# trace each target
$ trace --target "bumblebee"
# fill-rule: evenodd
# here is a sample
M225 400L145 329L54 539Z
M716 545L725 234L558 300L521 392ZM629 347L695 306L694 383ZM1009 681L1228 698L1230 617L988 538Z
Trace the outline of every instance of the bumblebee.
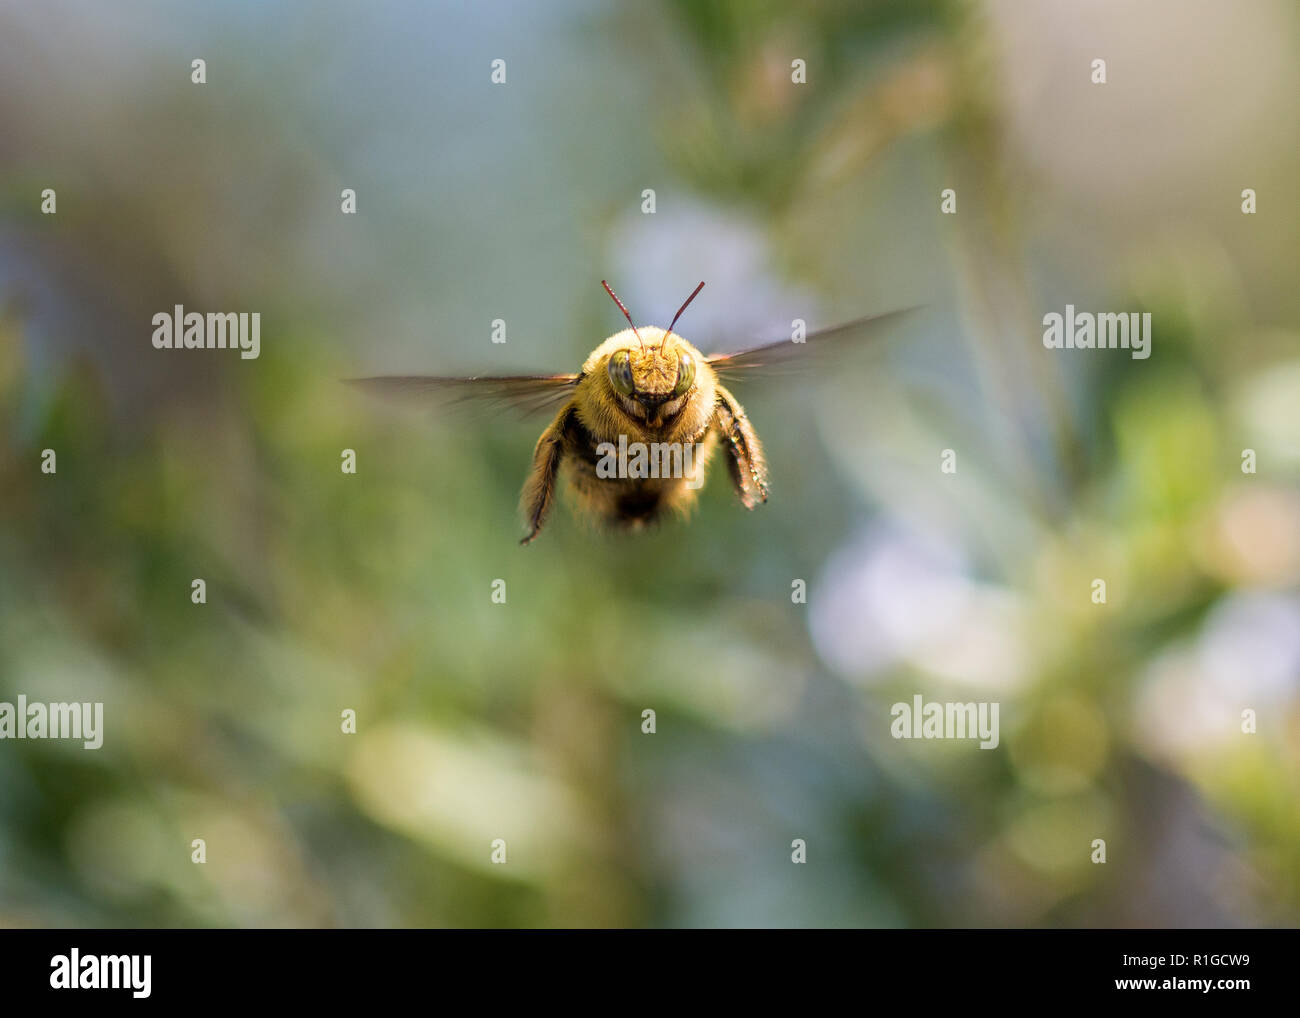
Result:
M705 285L702 281L677 311L667 329L635 325L626 307L605 281L601 282L631 327L607 338L588 356L577 374L488 377L390 376L354 379L361 388L385 394L457 394L459 398L486 399L532 411L559 410L536 444L520 503L526 531L521 544L533 542L546 523L562 483L574 493L579 513L618 530L641 530L668 513L686 513L694 504L710 462L720 454L742 505L751 510L769 499L768 471L761 442L742 405L722 382L722 377L741 379L797 362L813 350L825 350L830 341L864 337L901 312L865 318L795 340L785 340L736 353L707 356L674 331L679 318ZM637 453L629 465L626 455L613 455L631 448Z

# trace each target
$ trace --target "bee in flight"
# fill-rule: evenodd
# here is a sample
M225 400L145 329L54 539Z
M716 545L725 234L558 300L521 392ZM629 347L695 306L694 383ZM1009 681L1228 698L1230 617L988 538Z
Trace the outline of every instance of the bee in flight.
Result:
M720 449L740 502L750 510L769 498L768 473L761 443L742 406L721 380L743 379L789 365L835 341L863 337L902 313L894 311L807 335L803 342L785 340L736 353L706 356L673 331L681 315L705 285L702 281L677 311L667 330L651 326L636 327L626 307L604 280L602 284L631 326L609 337L590 354L577 374L479 377L391 376L354 379L353 384L381 394L458 394L460 398L483 398L530 411L559 410L537 442L520 501L527 532L520 543L526 544L537 538L554 504L558 485L563 480L576 496L579 512L618 529L639 530L671 511L683 513L692 508L709 462Z

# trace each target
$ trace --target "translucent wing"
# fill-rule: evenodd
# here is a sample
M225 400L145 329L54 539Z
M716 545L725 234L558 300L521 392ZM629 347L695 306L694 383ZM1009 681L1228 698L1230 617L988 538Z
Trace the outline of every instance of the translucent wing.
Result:
M571 397L579 376L575 374L556 375L443 377L437 376L385 376L351 379L349 383L365 391L382 397L440 405L478 404L485 408L516 410L525 415L556 409Z
M917 308L907 308L876 315L860 318L844 324L810 333L801 344L788 339L730 354L718 354L707 358L715 371L726 380L744 379L790 373L811 368L860 341L875 340Z

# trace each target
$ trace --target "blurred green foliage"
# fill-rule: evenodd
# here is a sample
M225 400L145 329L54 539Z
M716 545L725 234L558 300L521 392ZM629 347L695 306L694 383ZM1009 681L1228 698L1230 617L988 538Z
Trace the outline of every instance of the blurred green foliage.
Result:
M400 7L360 26L288 3L226 23L186 13L191 39L55 28L11 11L0 24L0 349L0 696L105 702L106 746L0 742L0 923L23 925L1294 925L1300 915L1300 360L1296 360L1295 211L1241 217L1238 175L1185 164L1170 178L1088 163L1091 192L1051 157L1092 117L1149 167L1165 165L1097 94L1043 85L1068 72L1070 22L1016 24L978 3L769 4L673 0L658 7L558 8L503 26L498 11ZM520 550L514 503L542 422L395 412L357 398L339 379L380 370L568 370L617 323L594 282L623 267L625 298L660 285L645 251L655 244L724 311L796 285L839 318L930 299L933 314L898 342L806 386L740 391L773 460L774 501L746 515L715 475L694 518L634 539L595 535L561 509L536 545ZM1037 320L1065 305L1153 312L1153 358L1044 351ZM148 345L150 315L173 305L263 312L262 357L156 351ZM914 694L1002 703L1001 748L891 740L889 706ZM1231 54L1284 97L1289 75L1248 48L1295 12L1261 3ZM1283 132L1247 152L1255 186L1294 179L1296 143ZM1198 91L1171 88L1169 115L1199 118L1208 149L1232 118ZM762 270L728 281L740 254L709 254L733 223ZM492 361L484 325L499 314L510 320L509 361ZM210 54L211 83L197 92L180 73L195 46ZM635 211L645 186L660 187L666 238ZM483 66L509 52L511 91L492 93ZM343 223L333 195L357 181L361 216ZM85 60L74 74L47 61L56 36ZM41 187L59 187L57 218L32 214ZM940 188L957 188L959 216L937 213ZM792 58L808 61L808 85L790 84ZM1044 92L1057 104L1051 117L1026 115ZM790 865L794 838L808 842L808 866ZM791 604L792 579L808 581L809 604ZM937 470L942 449L956 449L958 473ZM190 602L193 578L206 579L208 604ZM1258 733L1240 733L1244 708L1258 712ZM1241 472L1242 449L1257 450L1258 473ZM491 863L493 839L506 839L508 864Z

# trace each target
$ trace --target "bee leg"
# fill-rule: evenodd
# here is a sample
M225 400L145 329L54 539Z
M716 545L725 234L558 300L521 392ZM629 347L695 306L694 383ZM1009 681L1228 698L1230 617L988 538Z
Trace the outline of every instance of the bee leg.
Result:
M519 542L526 545L537 537L554 503L557 476L564 454L565 432L572 409L567 406L540 437L535 448L532 467L521 494L521 508L529 533Z
M768 496L767 469L761 444L742 407L724 387L718 386L714 423L722 438L725 455L732 482L744 506L749 510L766 501Z

